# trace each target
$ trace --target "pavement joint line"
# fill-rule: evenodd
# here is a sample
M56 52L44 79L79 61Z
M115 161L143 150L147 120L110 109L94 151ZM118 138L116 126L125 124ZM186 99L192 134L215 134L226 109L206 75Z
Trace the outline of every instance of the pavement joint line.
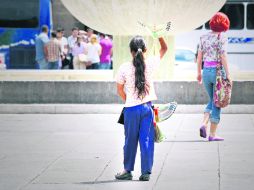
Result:
M37 179L39 177L44 173L46 173L44 172L48 170L47 169L60 159L65 153L64 153L59 156L54 160L48 164L45 168L43 168L41 172L34 177L24 185L19 188L19 190L23 190L22 189L27 187L28 185L33 184L33 181Z
M94 182L96 181L81 182L77 183L73 183L71 184L84 185L96 185L100 184L113 183L113 182L116 183L124 183L129 182L131 181L121 180L112 179L110 180L105 180ZM141 182L137 179L133 179L132 178L131 183L139 183ZM89 186L88 187L89 189Z
M217 146L218 158L218 190L221 190L221 167L220 152L220 144L221 143L217 142Z
M33 183L33 181L34 181L38 178L44 173L46 172L48 168L49 168L55 163L63 157L63 156L76 150L77 149L73 149L73 148L71 149L67 151L66 151L60 155L54 160L47 165L44 169L41 169L43 170L28 182L24 185L19 188L19 190L21 190L31 184L36 184L38 183ZM82 143L80 143L76 146L78 147L84 143L83 141ZM45 184L47 183L42 183ZM59 182L58 184L60 184Z
M119 154L117 153L113 155L111 159L109 159L109 160L106 164L106 165L98 176L98 177L95 178L94 183L95 185L96 181L97 183L99 179L104 173L107 168L111 163L114 157L115 157Z
M173 148L175 144L175 141L173 141L173 142L172 144L168 150L168 152L166 154L161 167L160 170L159 174L158 175L154 184L153 185L152 190L153 190L155 189L161 175L163 170L166 163L166 161ZM174 139L176 139L177 135L177 134L181 128L184 120L185 120L186 117L184 115L184 117L181 121L178 128L177 129L174 136Z

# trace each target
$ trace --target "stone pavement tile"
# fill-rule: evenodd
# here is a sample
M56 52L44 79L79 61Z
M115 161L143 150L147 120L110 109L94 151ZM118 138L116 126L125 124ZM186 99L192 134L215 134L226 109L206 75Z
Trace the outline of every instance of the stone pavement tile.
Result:
M253 189L254 173L254 139L254 128L253 115L245 114L237 117L233 117L229 115L225 115L222 122L223 126L221 129L221 133L227 140L219 146L220 158L220 182L221 190L225 190L229 189L233 190L242 189Z
M13 175L9 174L5 176L4 176L0 174L0 189L3 190L15 190L22 186L24 182L25 181L30 180L25 177L23 176L18 176L15 174Z
M250 118L253 118L253 114L241 114L236 116L238 117L233 117L235 116L230 114L226 114L221 116L221 121L219 125L219 131L223 131L222 132L225 130L226 132L235 131L233 132L249 131L253 131L254 125L253 120Z
M107 160L97 159L73 159L65 160L67 159L63 159L59 160L53 165L36 180L35 179L34 183L66 183L79 182L83 180L88 181L94 180L99 175L101 171L105 166L107 162Z
M161 129L167 138L164 142L155 144L155 156L153 172L150 182L141 182L137 181L140 174L140 157L138 149L133 181L124 182L115 180L113 175L122 170L124 134L123 126L116 124L119 115L108 114L104 115L82 114L80 115L0 115L0 146L1 150L0 157L0 189L5 186L4 190L18 189L23 190L51 190L110 189L168 189L172 190L185 189L205 189L209 190L220 189L249 189L253 183L253 148L254 124L253 115L222 115L219 133L227 140L223 142L209 142L199 137L199 129L203 114L175 114L168 120L160 124Z
M131 181L124 181L110 180L107 180L103 181L99 181L95 183L87 182L86 181L78 183L70 184L32 184L25 188L23 189L26 190L102 190L106 189L111 190L120 190L118 189L128 190L133 189L138 190L142 190L146 189L147 190L151 190L153 186L151 182L142 182L133 180Z
M28 186L24 188L21 189L24 190L88 190L91 188L87 185L88 186L76 184L64 184L66 183L60 184L54 183L52 184L31 184Z
M201 146L196 146L196 150L192 151L192 143L188 143L176 142L173 147L168 157L165 161L165 163L160 175L155 189L205 189L209 187L217 186L218 180L217 182L218 157L217 153L216 148L217 147L211 146L207 148L212 150L204 152L203 153L201 148L198 151L198 147L202 147L205 145L210 145L207 143L195 143ZM205 178L205 180L201 179Z
M233 190L246 189L250 190L254 189L253 184L254 179L254 175L253 174L251 175L248 173L238 173L238 175L234 175L230 174L226 175L222 175L221 184L221 190L229 190L227 189Z
M172 175L173 176L168 176L168 178L163 181L158 182L156 185L155 190L200 190L214 190L218 189L217 176L211 176L211 174L207 175L206 174L200 175L201 174L197 175L194 172L191 176L183 174L181 178L176 178Z
M158 177L157 181L155 185L155 189L161 190L162 189L184 189L213 189L214 187L218 187L218 180L217 178L218 174L217 170L218 166L218 153L216 144L210 143L206 140L199 137L199 129L202 118L202 114L185 114L187 115L182 115L178 118L181 122L179 127L176 132L171 138L164 141L164 144L170 143L172 147L167 157L164 161L164 165ZM205 178L205 180L201 179Z

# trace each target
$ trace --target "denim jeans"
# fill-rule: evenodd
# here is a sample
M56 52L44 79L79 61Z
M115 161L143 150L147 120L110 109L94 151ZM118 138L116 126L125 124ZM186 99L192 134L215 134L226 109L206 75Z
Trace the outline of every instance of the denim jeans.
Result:
M124 122L125 134L124 157L124 168L129 172L134 170L135 159L137 151L138 141L140 145L141 157L141 173L144 174L151 173L153 164L154 154L154 136L153 111L150 103L143 104L131 107L125 107L124 112Z
M110 62L106 63L107 62L101 62L99 68L100 69L105 70L109 70L111 67L111 63Z
M95 69L99 69L99 63L92 63L92 65L86 67L87 70Z
M37 61L38 65L39 63L39 69L43 70L47 70L48 68L48 61L47 63L46 59L42 58L44 59L38 60Z
M48 65L48 69L53 70L57 70L59 67L59 61L54 61L56 62L49 62Z
M209 113L210 113L210 119L211 123L219 124L220 118L221 109L215 106L213 99L214 87L215 89L216 81L216 68L204 68L203 71L203 83L206 90L209 96L209 101L204 112Z

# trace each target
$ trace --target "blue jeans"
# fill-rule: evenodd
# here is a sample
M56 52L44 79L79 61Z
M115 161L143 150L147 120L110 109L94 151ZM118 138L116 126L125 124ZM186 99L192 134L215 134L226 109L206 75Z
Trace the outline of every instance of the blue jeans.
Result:
M109 62L101 62L99 68L100 69L105 70L109 70L111 67L111 63Z
M37 60L37 62L39 65L39 69L44 70L48 69L48 63L44 57L43 59Z
M136 156L138 141L140 145L141 157L141 174L147 174L152 172L153 161L154 155L154 132L153 115L153 111L150 103L143 104L131 107L126 107L124 111L124 122L125 134L124 157L124 169L130 172L134 170L135 158Z
M49 62L48 65L48 69L53 70L57 70L59 67L59 61L54 61L56 62Z
M99 63L92 63L92 65L86 67L87 70L95 69L99 69Z
M216 81L216 68L204 68L203 71L203 80L204 86L209 96L209 101L206 108L204 112L209 113L210 113L210 121L213 123L218 124L220 120L220 117L221 109L215 106L213 99L214 87L215 89Z

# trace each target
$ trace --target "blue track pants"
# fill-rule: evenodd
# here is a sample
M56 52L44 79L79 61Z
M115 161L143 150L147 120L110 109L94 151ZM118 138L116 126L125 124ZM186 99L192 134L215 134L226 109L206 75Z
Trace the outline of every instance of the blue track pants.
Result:
M154 150L154 133L153 114L153 110L150 103L151 102L131 107L126 107L124 111L124 124L125 134L124 157L124 169L130 172L134 170L135 158L136 156L138 141L140 145L141 157L141 173L144 174L151 173L153 164Z

